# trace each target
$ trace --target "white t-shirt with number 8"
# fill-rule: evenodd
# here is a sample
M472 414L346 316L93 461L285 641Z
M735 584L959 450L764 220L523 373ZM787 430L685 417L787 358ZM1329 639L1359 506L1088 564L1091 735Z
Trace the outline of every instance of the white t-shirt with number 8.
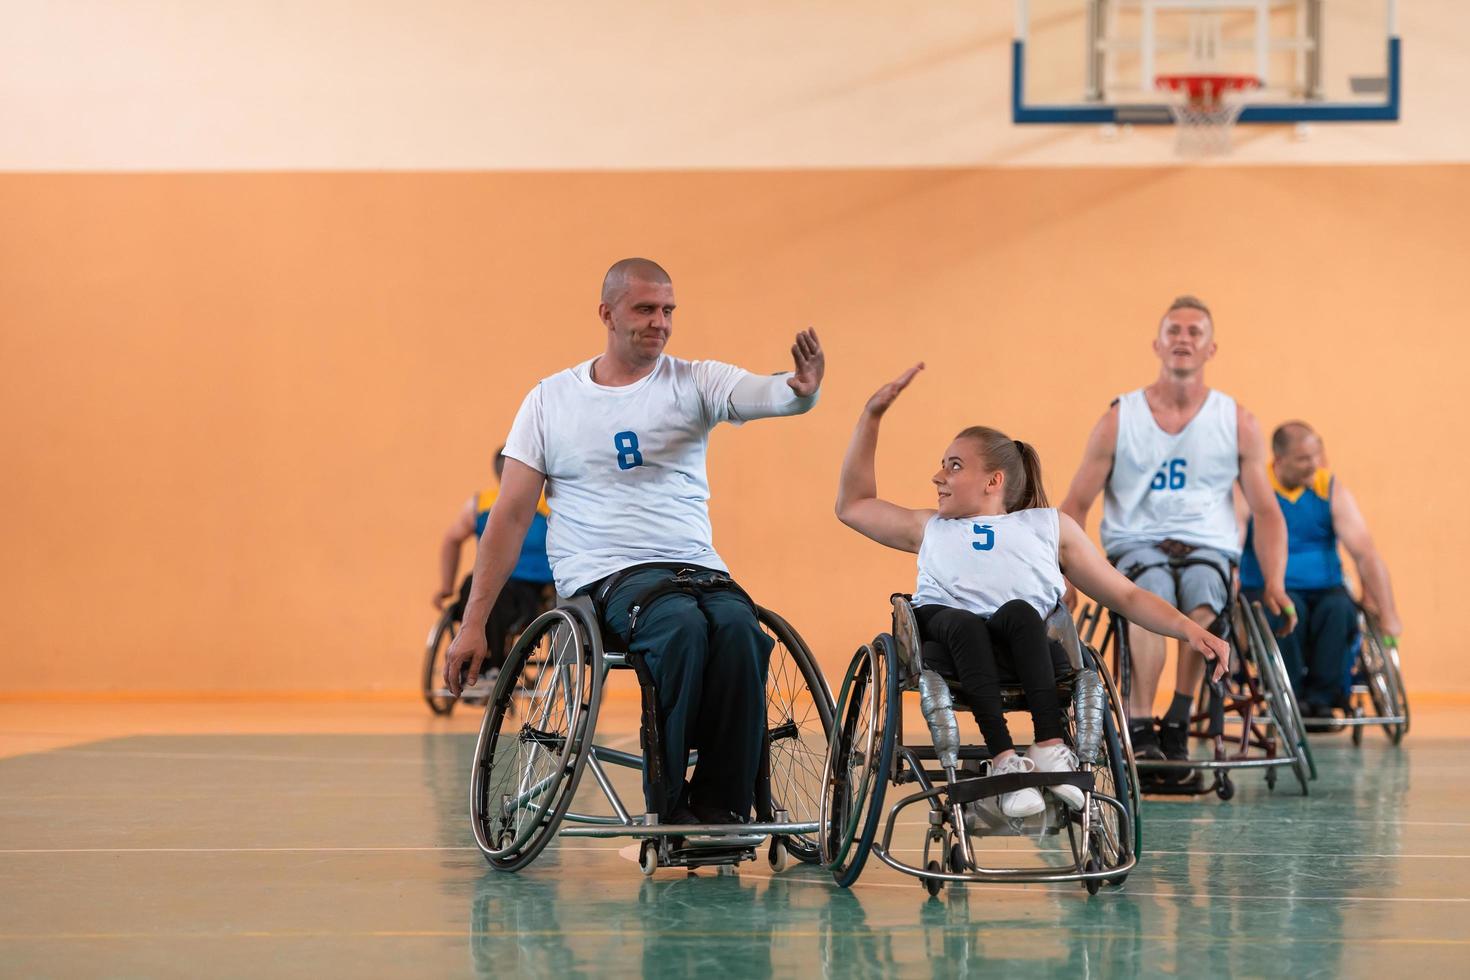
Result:
M565 597L632 564L677 560L724 571L728 568L712 546L706 455L709 431L722 421L740 422L731 415L730 395L749 371L716 361L686 361L663 354L650 375L631 385L611 388L592 381L591 359L541 381L524 399L506 441L504 453L546 475L550 511L547 550L558 593Z

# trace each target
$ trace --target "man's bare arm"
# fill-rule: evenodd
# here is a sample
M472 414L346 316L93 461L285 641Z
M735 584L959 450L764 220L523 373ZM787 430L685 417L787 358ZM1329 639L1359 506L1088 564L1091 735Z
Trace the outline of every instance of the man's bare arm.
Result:
M1334 530L1356 565L1363 592L1363 604L1378 617L1380 626L1386 634L1396 637L1402 633L1403 627L1396 605L1387 568L1375 546L1365 520L1353 495L1339 480L1334 483L1331 502L1331 510Z
M1094 501L1103 490L1112 469L1117 440L1119 411L1115 402L1096 424L1089 436L1082 460L1059 510L1070 517L1085 530L1088 513Z
M1115 401L1095 425L1085 445L1083 457L1065 498L1058 509L1061 514L1070 517L1085 533L1087 516L1092 504L1103 490L1113 466L1117 440L1119 412L1119 405ZM1076 591L1069 579L1062 599L1068 609L1075 609L1077 601Z
M461 509L454 522L446 531L441 543L440 560L440 587L433 599L434 607L442 609L445 601L454 595L454 582L458 569L463 542L474 535L476 519L478 515L476 498L470 498Z

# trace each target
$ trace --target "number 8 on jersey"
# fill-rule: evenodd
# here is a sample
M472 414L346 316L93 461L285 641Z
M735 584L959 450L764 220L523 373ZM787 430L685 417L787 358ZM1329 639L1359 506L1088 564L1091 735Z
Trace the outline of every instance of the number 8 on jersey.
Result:
M639 448L638 438L635 432L629 431L625 431L614 434L614 445L618 451L617 458L618 467L622 470L628 470L643 465L644 460Z

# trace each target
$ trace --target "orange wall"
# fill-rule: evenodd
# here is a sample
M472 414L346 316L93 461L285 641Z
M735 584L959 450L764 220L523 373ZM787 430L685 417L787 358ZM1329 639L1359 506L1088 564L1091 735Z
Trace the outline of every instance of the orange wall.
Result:
M837 469L852 417L871 389L919 357L931 366L888 420L879 473L885 493L920 505L937 452L960 426L985 421L1038 444L1055 497L1063 491L1090 425L1112 396L1153 376L1148 343L1157 314L1175 292L1196 291L1215 307L1222 349L1210 377L1270 422L1306 416L1324 432L1335 467L1357 493L1396 577L1407 625L1407 676L1417 690L1470 691L1470 664L1459 652L1455 565L1470 549L1466 518L1450 493L1470 477L1454 435L1465 427L1467 342L1455 296L1470 259L1461 216L1470 212L1470 167L578 174L0 175L0 437L7 475L0 482L0 691L359 691L411 689L430 612L438 537L466 496L482 482L521 396L536 379L601 349L595 306L599 275L611 259L634 252L659 258L674 273L680 306L672 352L779 370L795 328L817 325L829 350L829 382L813 415L719 430L710 451L716 543L754 594L797 623L834 673L853 647L884 626L886 594L912 586L912 559L858 539L830 514Z

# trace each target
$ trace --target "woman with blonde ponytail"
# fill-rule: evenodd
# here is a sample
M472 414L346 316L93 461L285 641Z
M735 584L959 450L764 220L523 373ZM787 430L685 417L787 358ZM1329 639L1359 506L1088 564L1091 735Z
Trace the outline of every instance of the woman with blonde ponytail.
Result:
M1162 600L1142 590L1111 566L1072 519L1047 506L1039 458L1033 446L985 426L966 427L946 448L935 476L936 508L909 509L878 498L874 463L881 417L924 366L921 362L878 390L864 406L844 460L836 504L838 519L878 543L918 555L918 579L913 602L923 640L939 643L942 655L927 654L930 666L957 679L992 756L992 773L1074 771L1078 760L1063 738L1062 717L1044 619L1061 600L1068 579L1086 594L1148 629L1179 638L1216 664L1216 678L1223 675L1229 647ZM1022 682L1036 737L1024 757L1016 752L1001 709L1000 678L1003 665ZM1007 817L1021 817L1040 812L1046 806L1039 790L1028 788L1000 796L1000 808ZM1069 807L1082 807L1081 791L1065 785L1047 788Z

